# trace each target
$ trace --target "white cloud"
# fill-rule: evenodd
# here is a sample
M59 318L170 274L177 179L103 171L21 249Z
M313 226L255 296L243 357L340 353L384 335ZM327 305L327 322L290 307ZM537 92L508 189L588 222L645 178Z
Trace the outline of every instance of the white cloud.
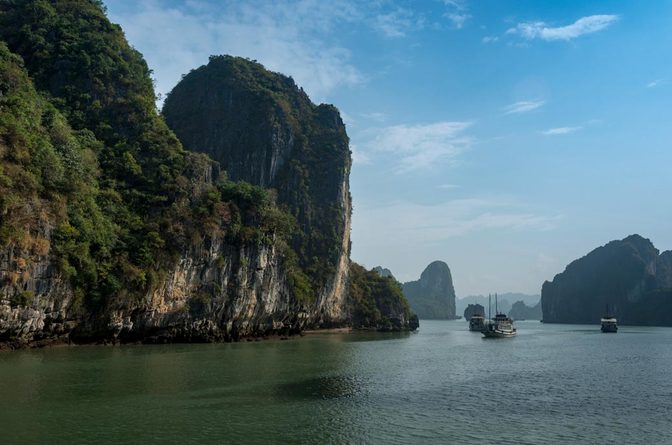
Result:
M319 101L336 88L361 83L364 77L350 61L350 52L331 39L329 31L339 23L363 20L360 11L349 1L332 1L300 0L290 8L273 2L221 2L211 3L194 0L180 8L170 7L158 1L139 2L135 8L115 8L115 4L123 5L123 0L107 0L111 20L121 24L131 44L144 54L157 79L157 91L164 94L170 91L185 73L206 63L211 54L232 54L256 59L269 69L291 75L308 93L314 100Z
M385 113L377 112L371 112L369 113L362 113L361 116L366 119L374 121L380 123L384 122L387 118L387 116Z
M536 214L504 199L489 199L472 198L468 199L458 199L432 205L425 205L408 202L398 202L382 207L369 206L358 208L356 218L359 237L364 237L375 243L375 240L403 239L414 244L421 243L431 243L446 239L494 229L547 231L555 229L557 221L562 217L556 215L550 216Z
M454 28L458 29L462 29L467 20L469 20L472 16L468 13L466 3L460 0L444 0L444 5L449 9L444 15L451 23Z
M493 43L498 41L499 39L499 37L495 36L486 36L482 38L482 43Z
M466 13L454 12L456 13L450 13L445 16L452 22L452 23L455 28L459 29L463 28L464 25L466 21L472 16Z
M515 27L507 30L506 34L512 34L519 35L524 38L530 40L539 38L546 41L569 40L577 38L581 36L599 31L604 29L618 20L618 15L593 15L581 18L569 25L558 27L551 27L546 23L541 21L520 23Z
M376 29L385 36L391 38L397 38L406 36L407 32L422 29L424 26L424 18L413 13L413 11L401 8L395 10L388 13L377 15L374 20L374 28Z
M580 130L583 127L560 127L556 128L553 128L546 130L540 132L541 134L549 136L550 135L563 135L571 133L573 133Z
M650 82L645 86L648 88L653 88L667 83L667 80L665 79L657 79L655 80Z
M437 186L437 188L442 189L450 190L454 189L459 188L459 186L454 184L441 184Z
M537 100L535 101L519 101L514 103L507 106L503 109L506 114L516 114L529 112L537 109L541 107L546 103L542 100Z
M439 123L415 125L399 125L387 127L377 130L373 138L366 145L372 150L389 153L394 156L397 164L397 172L405 172L428 168L439 163L455 163L457 156L469 148L474 142L473 138L463 133L471 124L467 122L439 122Z
M361 152L358 148L356 144L350 143L350 149L352 153L352 159L353 163L358 165L369 164L370 160L369 156L365 153Z

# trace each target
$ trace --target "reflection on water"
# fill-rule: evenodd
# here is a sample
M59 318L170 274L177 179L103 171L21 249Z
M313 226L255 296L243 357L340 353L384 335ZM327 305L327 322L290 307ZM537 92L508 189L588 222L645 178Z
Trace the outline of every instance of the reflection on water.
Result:
M0 429L3 443L105 443L130 444L144 442L179 443L484 443L496 436L498 443L672 443L672 379L668 378L672 363L672 328L622 327L616 335L599 334L599 326L574 326L519 322L517 338L483 342L480 335L468 332L465 321L424 321L418 334L320 334L290 340L232 344L57 348L0 354Z

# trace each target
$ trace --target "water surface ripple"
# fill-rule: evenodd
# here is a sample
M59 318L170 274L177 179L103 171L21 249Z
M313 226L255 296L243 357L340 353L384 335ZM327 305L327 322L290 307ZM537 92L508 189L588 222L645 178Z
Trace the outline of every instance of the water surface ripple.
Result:
M417 334L324 334L290 340L232 344L54 348L0 354L0 428L3 443L107 443L126 444L148 442L175 443L370 443L393 444L423 443L526 444L553 443L672 443L672 328L622 327L617 335L600 334L598 326L547 325L536 322L518 322L519 336L513 339L487 340L467 331L465 321L423 321Z

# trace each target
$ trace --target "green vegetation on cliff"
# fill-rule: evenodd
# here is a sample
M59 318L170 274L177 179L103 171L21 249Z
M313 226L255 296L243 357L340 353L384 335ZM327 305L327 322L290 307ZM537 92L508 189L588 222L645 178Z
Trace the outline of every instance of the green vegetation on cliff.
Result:
M278 202L296 218L298 225L290 244L296 252L300 266L310 277L311 292L318 293L335 274L343 251L348 249L347 245L350 199L347 184L350 166L350 154L346 132L337 110L331 105L315 105L291 78L266 70L261 64L242 58L227 56L212 56L208 64L188 73L166 98L163 111L167 122L188 149L211 155L232 178L277 190Z
M166 114L189 150L185 149L156 109L151 73L141 55L128 44L119 26L109 23L101 2L94 0L1 0L0 5L0 269L2 339L18 338L21 344L39 339L71 338L98 339L184 339L237 338L238 333L270 332L280 325L292 330L335 323L390 330L418 327L396 281L382 278L353 265L353 279L348 284L350 200L348 180L351 161L346 130L335 106L313 104L291 78L266 71L259 63L221 55L186 76L166 101Z
M3 160L0 175L0 247L17 246L20 250L53 255L60 270L70 277L76 293L86 303L97 307L111 297L141 296L151 289L183 250L201 245L210 236L225 236L232 242L271 242L274 238L291 237L295 223L292 217L275 206L275 196L265 189L215 176L218 165L203 155L185 151L156 111L150 72L140 54L128 45L119 27L108 22L98 1L7 0L0 3L0 38L8 44L0 47L0 156Z
M363 267L353 262L350 267L349 294L353 310L353 327L375 327L380 330L398 330L408 328L414 331L418 326L418 317L412 314L408 303L402 292L401 285L391 276L382 276L375 270L368 271Z

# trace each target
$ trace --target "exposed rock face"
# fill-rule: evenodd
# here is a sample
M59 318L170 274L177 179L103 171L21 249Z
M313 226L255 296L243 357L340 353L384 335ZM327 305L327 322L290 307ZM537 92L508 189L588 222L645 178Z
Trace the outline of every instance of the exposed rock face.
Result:
M483 306L479 304L469 304L465 309L463 315L465 320L468 321L470 320L472 316L477 315L485 316L485 310Z
M317 301L316 322L326 325L345 322L348 315L341 310L345 306L349 265L351 200L349 191L350 151L344 125L336 108L330 105L314 105L303 91L297 87L291 78L265 70L260 64L245 59L227 56L211 57L209 64L192 71L177 85L166 100L163 112L167 122L187 149L206 153L219 162L230 178L276 189L279 203L288 207L299 223L300 233L291 241L301 261L316 285Z
M511 309L508 314L512 319L517 320L541 320L542 318L541 304L540 302L535 305L531 307L526 305L523 301L518 301L513 304Z
M606 311L612 312L622 324L672 324L672 317L667 309L672 308L670 272L670 252L666 252L661 255L649 240L637 235L632 235L622 240L611 242L594 250L584 257L569 264L563 273L556 275L553 281L544 283L542 289L542 306L544 322L559 323L578 323L595 324Z
M413 311L422 319L456 319L455 306L455 293L450 270L447 264L442 261L434 261L428 265L421 275L420 280L409 282L403 284L403 291L410 304Z
M374 321L369 325L352 314L361 309L348 294L351 201L349 189L350 155L347 135L337 109L330 105L314 105L290 78L264 70L259 64L232 57L213 57L210 64L191 73L166 102L166 112L188 149L210 154L220 165L201 153L187 152L156 111L149 69L139 53L127 44L119 27L108 22L98 2L80 0L47 2L28 0L0 3L0 139L0 319L0 347L65 341L86 342L135 341L151 342L232 340L245 336L292 333L304 328L347 325L388 330L418 326L398 288L387 282L365 299ZM276 189L278 204L250 204L259 191L243 184L237 191L255 196L225 197L224 169L229 177ZM48 146L48 168L36 168L35 147ZM299 298L296 288L311 289L315 301ZM302 276L289 261L289 250L299 259ZM181 115L169 104L177 104L194 115ZM297 219L298 231L290 220L287 210ZM282 220L293 227L281 232Z
M386 268L382 268L381 266L376 266L371 270L377 273L382 277L388 277L395 278L390 270Z
M238 247L225 244L219 239L215 239L205 247L187 253L177 261L162 283L151 291L140 301L117 299L103 313L88 313L76 302L69 284L49 261L47 257L28 257L12 250L3 251L0 263L0 281L8 283L1 288L0 303L0 341L11 347L52 342L131 341L157 342L234 340L240 337L296 333L308 324L308 310L293 299L287 288L286 277L277 251L271 247L244 246ZM23 271L15 265L18 257L30 259L29 264Z

